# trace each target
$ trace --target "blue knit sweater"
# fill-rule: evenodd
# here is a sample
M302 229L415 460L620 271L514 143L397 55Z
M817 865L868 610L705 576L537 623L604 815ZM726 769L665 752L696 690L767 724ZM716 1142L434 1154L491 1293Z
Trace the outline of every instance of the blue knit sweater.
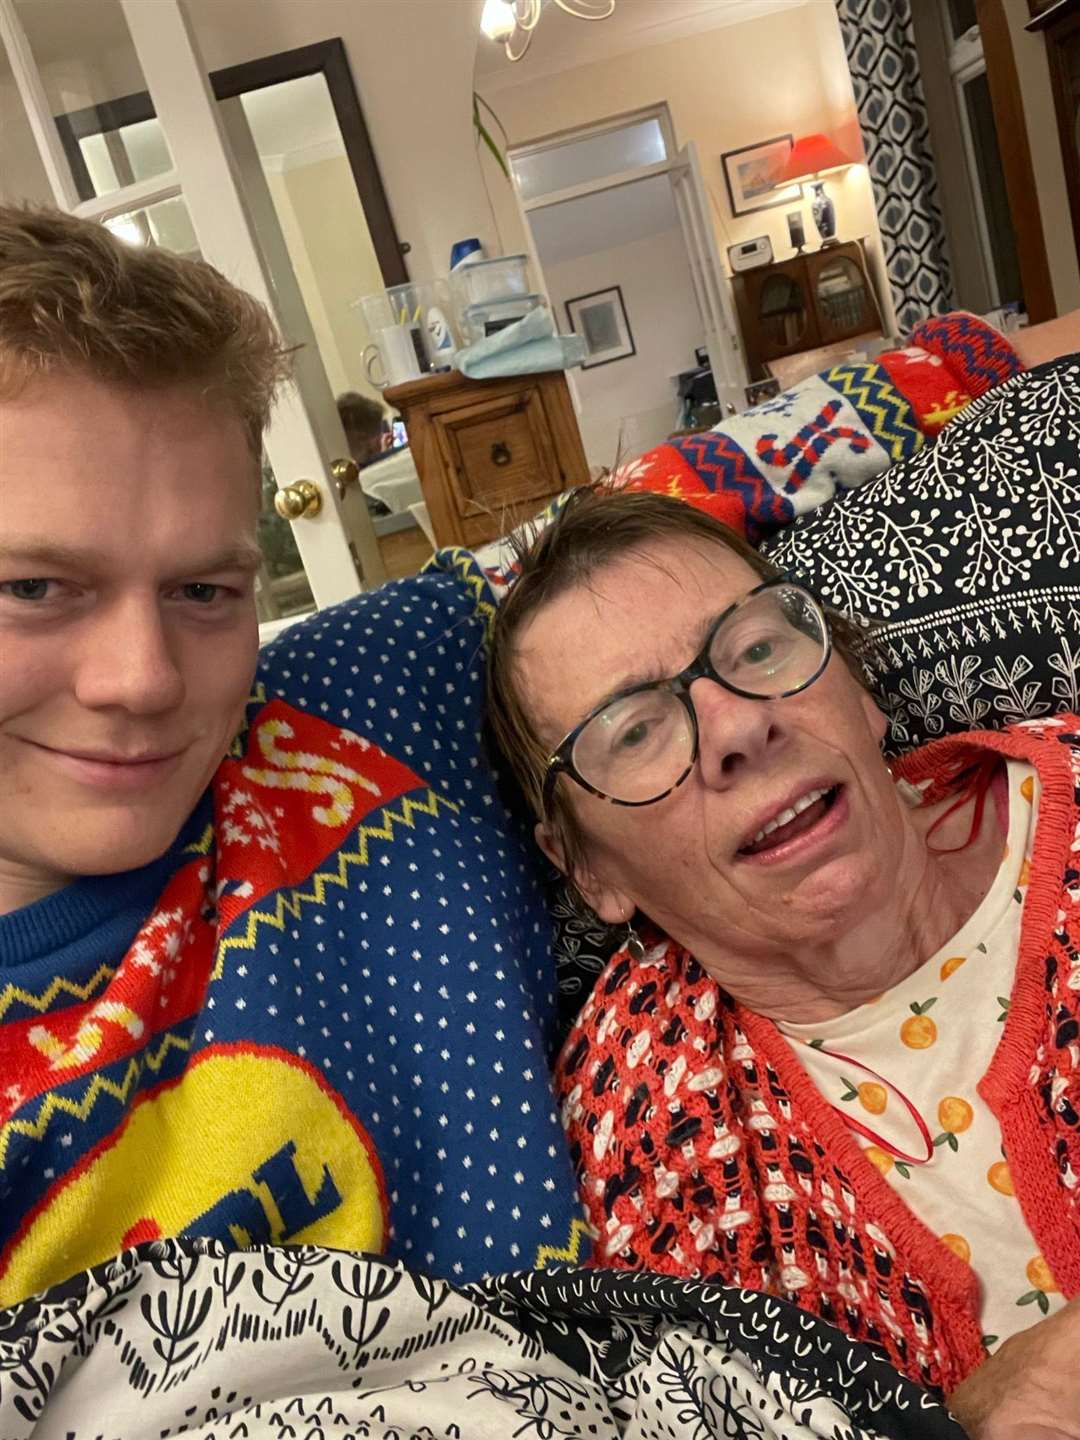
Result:
M548 924L521 832L502 804L481 748L484 603L451 575L429 573L358 598L288 629L263 656L245 731L169 854L134 874L82 880L0 921L0 1305L137 1243L165 1235L211 1235L239 1246L273 1240L391 1251L419 1267L462 1279L583 1253L574 1182L549 1085L548 1056L554 1007Z

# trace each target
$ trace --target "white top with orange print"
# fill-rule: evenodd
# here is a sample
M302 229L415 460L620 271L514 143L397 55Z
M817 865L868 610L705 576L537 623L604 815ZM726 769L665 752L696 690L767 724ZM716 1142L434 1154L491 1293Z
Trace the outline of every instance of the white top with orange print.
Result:
M828 1022L780 1025L822 1095L887 1143L879 1144L855 1132L865 1152L917 1216L974 1270L981 1284L984 1343L988 1349L1065 1304L1047 1264L1040 1254L1016 1201L996 1119L976 1090L997 1046L1013 985L1038 801L1038 778L1030 765L1008 760L1009 835L1002 864L988 895L960 931L912 975L873 1002ZM903 1097L921 1114L932 1143L932 1157L925 1163L907 1163L890 1152L923 1158L928 1144Z

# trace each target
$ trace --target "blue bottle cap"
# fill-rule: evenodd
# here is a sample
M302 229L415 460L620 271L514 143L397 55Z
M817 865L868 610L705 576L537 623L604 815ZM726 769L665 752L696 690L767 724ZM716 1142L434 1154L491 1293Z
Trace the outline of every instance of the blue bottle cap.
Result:
M450 270L454 269L468 256L482 250L482 245L478 237L471 237L454 243L451 250L450 259Z

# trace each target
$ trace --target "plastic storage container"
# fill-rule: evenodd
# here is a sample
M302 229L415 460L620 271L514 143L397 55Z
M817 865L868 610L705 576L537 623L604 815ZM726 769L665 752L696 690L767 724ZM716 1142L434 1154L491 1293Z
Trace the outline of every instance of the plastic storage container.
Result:
M462 316L462 330L469 343L475 343L492 335L523 318L531 311L546 305L544 297L538 294L525 294L466 306Z
M461 312L471 306L528 294L528 257L522 254L475 261L460 266L451 274L455 297Z

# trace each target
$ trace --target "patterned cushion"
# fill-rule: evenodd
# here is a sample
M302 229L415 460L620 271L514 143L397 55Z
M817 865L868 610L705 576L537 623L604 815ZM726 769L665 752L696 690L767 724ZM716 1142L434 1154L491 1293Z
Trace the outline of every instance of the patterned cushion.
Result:
M761 547L774 564L809 583L831 606L878 625L860 653L890 720L892 750L905 750L948 733L1000 725L1080 706L1080 487L1077 442L1080 437L1080 355L1059 359L991 390L948 426L936 443L791 526Z
M703 509L756 543L832 498L837 491L860 486L891 463L915 454L925 442L910 404L880 364L854 361L840 364L806 379L794 388L728 419L713 430L671 440L620 467L615 476L629 487L677 496Z

